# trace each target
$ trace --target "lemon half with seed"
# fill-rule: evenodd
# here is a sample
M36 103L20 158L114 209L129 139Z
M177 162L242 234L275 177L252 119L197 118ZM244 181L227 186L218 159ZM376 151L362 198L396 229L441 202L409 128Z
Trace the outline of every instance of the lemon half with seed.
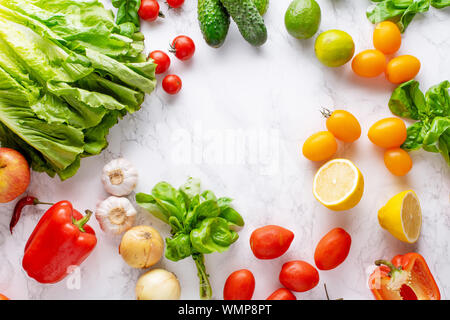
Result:
M321 204L330 209L336 211L349 210L358 204L362 197L364 189L364 180L362 175L358 168L349 160L345 159L334 159L326 163L319 169L314 178L313 189L313 193L315 197Z
M402 241L409 243L413 243L418 240L420 233L422 221L422 214L419 200L415 192L411 190L407 190L396 195L388 201L386 205L379 210L378 215L378 219L381 226L383 228L390 232L393 236Z

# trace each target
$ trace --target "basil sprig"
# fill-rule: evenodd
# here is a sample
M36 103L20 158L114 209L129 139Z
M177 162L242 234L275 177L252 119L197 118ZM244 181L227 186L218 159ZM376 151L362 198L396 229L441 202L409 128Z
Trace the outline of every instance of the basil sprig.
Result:
M197 268L200 285L200 298L205 299L211 299L212 291L204 262L204 254L216 252L225 252L238 238L238 234L230 228L236 226L243 227L244 221L239 213L231 207L232 199L225 197L217 198L213 192L208 190L202 192L199 179L189 178L187 182L177 190L166 182L160 182L153 189L151 194L139 193L135 196L138 204L159 219L170 225L172 237L166 239L165 257L170 260L177 261L192 256Z
M450 81L444 81L430 88L425 95L420 91L418 82L413 79L398 86L393 92L389 101L389 107L392 113L398 116L419 121L407 128L407 138L401 147L407 151L416 150L421 148L430 152L441 153L450 167L450 97L449 93Z
M396 23L402 33L404 32L413 19L416 14L419 13L427 12L431 6L435 8L440 9L450 6L450 0L372 0L373 3L377 3L368 8L366 14L368 19L374 24L388 20Z

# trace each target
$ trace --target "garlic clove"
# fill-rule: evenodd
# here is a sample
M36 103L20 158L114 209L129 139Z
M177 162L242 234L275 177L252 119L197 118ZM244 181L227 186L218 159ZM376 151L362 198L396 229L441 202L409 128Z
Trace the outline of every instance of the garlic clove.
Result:
M136 169L131 162L123 158L115 159L104 166L102 174L102 180L105 190L109 193L116 196L125 196L130 194L135 188L137 184L138 178L138 173Z
M111 196L97 205L95 216L101 228L104 232L117 235L122 233L128 230L133 226L137 212L131 203L127 198Z

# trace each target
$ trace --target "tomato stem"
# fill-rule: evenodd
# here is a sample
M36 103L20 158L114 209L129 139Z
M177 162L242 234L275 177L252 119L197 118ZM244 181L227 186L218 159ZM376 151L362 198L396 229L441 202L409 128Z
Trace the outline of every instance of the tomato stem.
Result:
M328 118L332 115L332 111L326 108L322 107L322 109L320 111L322 115L326 118Z

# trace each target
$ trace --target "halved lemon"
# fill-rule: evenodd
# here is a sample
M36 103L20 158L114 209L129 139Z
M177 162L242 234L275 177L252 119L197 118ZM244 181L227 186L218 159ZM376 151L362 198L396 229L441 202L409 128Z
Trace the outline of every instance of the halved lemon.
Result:
M362 197L364 189L364 180L362 175L358 168L349 160L345 159L334 159L324 164L317 172L314 178L313 189L313 193L316 199L327 208L336 211L349 210L358 204Z
M419 200L416 194L413 190L407 190L396 195L389 200L386 205L381 208L378 213L378 219L381 226L383 228L390 232L393 236L402 241L409 243L413 243L418 240L420 233L422 221L422 214Z

